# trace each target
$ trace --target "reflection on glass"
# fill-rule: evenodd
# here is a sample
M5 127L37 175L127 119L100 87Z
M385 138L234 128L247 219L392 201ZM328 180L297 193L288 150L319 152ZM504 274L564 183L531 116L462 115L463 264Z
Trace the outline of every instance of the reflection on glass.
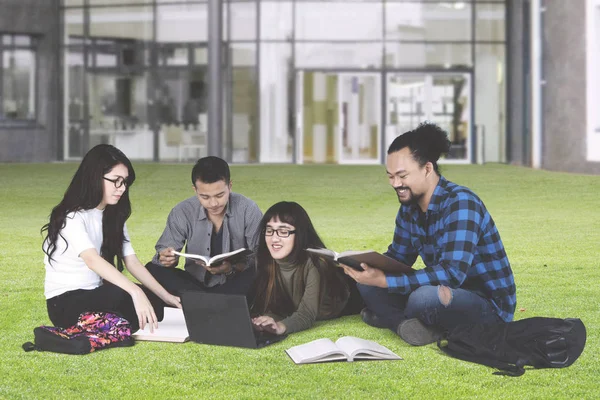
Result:
M296 2L296 39L329 40L371 40L382 39L383 10L381 3L368 2L329 1L325 2Z
M185 161L194 160L206 155L207 131L207 109L208 85L206 80L207 72L206 68L202 66L192 67L192 63L183 68L167 67L159 69L153 97L151 124L159 129L159 152L161 160L178 161Z
M450 40L457 41L471 41L471 5L466 2L441 2L437 3L401 2L386 2L386 24L385 29L386 39L392 39L420 41Z
M504 111L506 107L505 95L506 91L505 72L505 44L487 45L476 44L475 49L476 53L475 78L477 83L475 87L475 101L477 105L475 109L475 117L478 127L478 142L483 147L477 148L478 160L484 160L488 162L503 162L505 151L505 122Z
M231 85L231 137L223 141L225 147L231 149L231 158L233 162L244 163L258 162L258 139L257 90L256 47L252 44L234 44L230 46L230 58L232 63L231 74Z
M65 44L70 44L72 39L71 36L83 37L84 33L83 20L84 22L83 13L83 9L69 9L65 11L65 31L67 35L66 42Z
M382 52L382 43L296 43L296 63L297 67L306 68L319 68L317 67L330 68L336 67L343 68L354 68L363 69L378 68L381 66Z
M140 40L151 40L153 36L153 14L152 7L148 6L138 7L134 6L122 7L90 8L90 36L106 38L110 37L135 39Z
M250 2L229 2L227 7L224 7L224 33L223 37L227 38L227 31L231 34L230 40L251 40L256 38L256 31L257 17L256 4L255 0ZM228 28L227 24L231 24ZM261 17L265 18L266 16Z
M187 46L173 45L169 46L164 45L159 47L158 56L159 58L158 63L159 65L182 66L187 66L189 63L189 52Z
M595 34L596 52L595 56L596 62L596 66L595 64L596 71L600 70L600 4L595 7ZM595 96L597 104L600 102L600 77L597 73L595 80L596 81ZM596 134L600 134L600 113L596 113L594 126ZM600 156L600 149L597 154ZM591 152L591 147L588 151Z
M260 1L261 23L261 39L274 40L289 40L292 36L292 26L293 28L292 15L293 10L292 1L288 0L289 1Z
M0 110L0 119L16 119L18 120L35 118L35 53L31 50L12 50L6 49L2 51L2 77L1 96L2 102Z
M450 152L447 156L448 159L468 159L469 155L467 153L468 148L467 139L469 136L470 105L468 101L470 96L468 80L465 76L446 76L434 75L432 83L431 104L431 121L437 124L448 133L448 137L451 143L451 147Z
M327 162L332 163L337 161L336 146L336 131L339 131L339 124L338 77L336 73L331 73L315 71L299 71L297 77L297 88L298 92L297 103L298 126L297 135L298 154L303 163L322 163Z
M476 41L505 41L505 6L503 3L495 4L492 3L488 4L476 4Z
M176 42L180 43L191 42L208 42L207 4L174 4L170 5L159 5L157 8L157 42Z
M83 148L84 116L85 116L84 103L84 84L85 74L83 54L79 48L69 49L65 55L65 78L64 103L66 106L66 121L65 126L66 144L65 153L67 158L73 158L82 157L87 150Z
M291 162L294 136L293 112L293 78L291 60L291 45L284 43L262 43L260 50L260 61L261 65L260 74L260 109L261 115L260 122L260 162Z
M380 73L348 73L304 71L296 74L298 95L297 112L298 158L305 163L379 163L380 124L381 116L380 103L381 90Z
M111 5L132 4L147 4L153 1L149 0L88 0L88 3L92 6L102 6ZM160 1L164 2L164 0Z
M388 74L387 81L387 107L388 125L386 129L386 142L389 146L395 137L418 126L421 122L428 121L436 123L446 131L452 144L448 159L468 159L468 139L470 135L470 89L468 75L459 74L401 74Z
M452 68L459 68L470 67L472 64L472 48L470 44L453 44L441 43L413 44L389 42L385 44L386 58L386 65L389 67L394 67L398 68L407 67L421 68L425 67Z
M193 61L194 65L208 65L208 52L207 47L202 47L198 48L194 48L193 53Z
M379 162L380 124L381 114L379 101L381 94L379 74L338 74L339 95L339 120L341 140L341 150L339 162Z

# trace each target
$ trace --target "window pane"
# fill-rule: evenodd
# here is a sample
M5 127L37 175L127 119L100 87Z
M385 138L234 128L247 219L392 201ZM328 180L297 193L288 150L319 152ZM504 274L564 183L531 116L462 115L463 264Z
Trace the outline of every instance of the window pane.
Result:
M382 43L360 43L356 44L334 43L296 43L296 63L298 67L312 68L323 67L358 68L360 69L377 68L381 67L382 48Z
M3 52L2 75L2 109L0 115L5 119L34 119L35 107L35 56L32 50L6 50Z
M172 5L158 6L157 13L157 42L206 42L208 39L207 8L206 4L181 4L177 5Z
M300 2L296 4L296 39L325 40L373 40L382 38L383 10L381 4L373 3L360 3L344 1L337 1L333 2Z
M231 91L232 97L229 101L231 105L231 131L232 137L223 141L225 149L232 149L232 161L236 163L253 163L258 161L258 143L259 145L257 126L257 103L258 99L257 90L256 49L255 44L233 44L230 48L230 59L232 64L231 77Z
M31 38L32 37L21 35L15 35L14 38L14 44L17 46L30 46L32 41Z
M475 121L481 134L480 141L486 146L477 150L486 162L505 162L505 120L504 111L506 107L505 44L475 46L476 55L475 74L475 97L474 101L477 105L475 109Z
M91 5L89 6L109 5L130 4L150 4L154 1L150 0L90 0L87 2Z
M84 2L84 0L62 0L62 5L65 6L82 6Z
M294 136L293 111L293 88L294 83L291 62L292 49L290 44L284 43L261 43L260 60L261 65L260 72L260 97L261 105L260 110L261 114L260 125L261 132L260 139L260 162L291 162Z
M67 120L65 124L65 135L67 136L65 152L67 158L82 157L85 152L82 150L83 121L85 113L84 106L84 81L85 77L84 62L84 56L80 48L68 48L65 57L65 97L64 102L66 106Z
M158 56L159 58L158 63L159 65L182 66L187 66L189 63L189 52L187 46L183 45L163 45L158 47Z
M65 29L67 37L65 45L76 42L78 38L79 39L83 37L84 33L84 22L83 9L69 9L65 11Z
M261 39L273 39L286 40L292 37L292 1L261 1L260 5L261 19Z
M595 105L596 109L595 117L595 121L594 125L596 134L600 134L600 71L600 51L600 4L595 9L595 28L596 34L595 38L596 46L596 52L595 56L596 64L595 68L596 74L596 92L595 97L596 101ZM596 154L600 155L600 151Z
M386 25L385 30L387 39L417 40L430 41L438 40L459 41L471 41L471 6L465 2L415 3L388 3L386 5Z
M231 36L230 40L251 40L256 38L256 23L257 19L256 2L231 2L228 9L226 5L224 12L224 17L226 16L229 10L231 14L228 18L224 18L225 23L222 25L226 28L228 21L231 25L230 30ZM228 37L224 33L223 38Z
M90 36L103 37L101 38L113 37L144 40L151 40L153 37L153 14L152 7L133 7L95 8L90 8Z
M388 42L386 45L386 65L390 67L432 67L445 68L468 67L472 65L471 46L468 44L451 44L439 43L417 44L398 43Z
M387 109L388 121L386 143L391 143L395 137L409 130L413 129L420 123L424 121L434 122L447 131L448 137L452 144L447 159L469 159L468 153L470 133L470 112L471 106L470 83L469 74L453 73L435 73L431 74L413 73L390 73L387 77Z
M476 41L505 41L505 4L478 4L476 7L476 12L477 16L476 21Z

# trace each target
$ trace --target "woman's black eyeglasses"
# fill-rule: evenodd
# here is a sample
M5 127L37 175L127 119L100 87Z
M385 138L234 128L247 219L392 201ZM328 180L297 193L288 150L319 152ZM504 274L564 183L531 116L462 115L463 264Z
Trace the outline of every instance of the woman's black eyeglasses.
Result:
M106 180L113 183L116 189L117 188L121 188L124 184L126 188L129 187L129 183L125 178L121 177L115 178L117 179L111 179L106 177L102 177Z
M284 228L275 229L268 227L264 230L264 235L267 236L273 236L276 232L278 237L282 238L286 238L295 233L297 231L295 230L291 230Z

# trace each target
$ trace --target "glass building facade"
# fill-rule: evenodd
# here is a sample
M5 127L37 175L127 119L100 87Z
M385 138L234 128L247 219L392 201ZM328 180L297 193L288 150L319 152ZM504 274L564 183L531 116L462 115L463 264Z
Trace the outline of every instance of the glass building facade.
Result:
M392 138L426 120L436 122L448 131L453 147L445 162L503 161L506 153L505 24L506 6L504 0L490 1L294 0L222 1L223 156L232 163L380 163ZM208 96L208 5L206 1L157 0L63 0L62 65L64 92L64 159L79 159L95 143L113 143L133 159L173 162L191 160L207 154Z

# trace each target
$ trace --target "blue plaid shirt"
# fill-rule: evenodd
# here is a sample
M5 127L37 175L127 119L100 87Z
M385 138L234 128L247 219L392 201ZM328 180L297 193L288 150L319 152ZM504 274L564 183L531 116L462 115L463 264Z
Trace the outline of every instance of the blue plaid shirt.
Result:
M478 293L491 301L500 317L507 322L512 320L516 305L516 289L513 274L501 239L493 220L481 200L469 189L452 183L441 176L432 196L426 213L422 212L418 205L402 206L397 215L393 242L389 247L386 255L412 266L420 255L426 268L397 276L386 275L389 292L408 294L421 286L434 285L443 285L452 288L461 288Z

